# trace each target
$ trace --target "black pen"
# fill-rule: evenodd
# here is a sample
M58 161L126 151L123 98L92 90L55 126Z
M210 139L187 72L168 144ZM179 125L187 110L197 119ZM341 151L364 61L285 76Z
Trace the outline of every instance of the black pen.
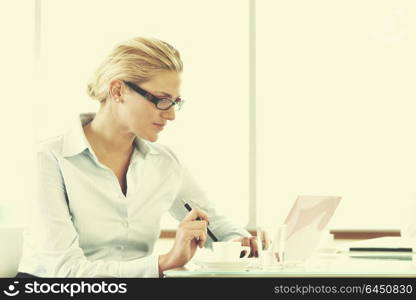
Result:
M207 226L207 232L211 239L215 242L219 241L218 240L215 236L210 230ZM192 210L191 206L187 203L184 203L185 208L190 212L191 210L192 212ZM203 220L199 217L197 217L196 220Z

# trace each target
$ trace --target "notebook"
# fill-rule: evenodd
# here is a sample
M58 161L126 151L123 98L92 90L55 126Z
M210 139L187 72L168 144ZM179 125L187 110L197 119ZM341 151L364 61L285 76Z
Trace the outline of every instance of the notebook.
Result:
M350 242L338 248L338 252L347 254L348 256L353 258L374 259L410 260L416 252L416 239L412 239L400 237L382 237L380 238L376 238L359 241Z
M339 248L340 252L362 253L367 252L384 252L407 253L416 253L416 239L405 238L401 237L381 237L379 238L374 238L361 241L350 242Z

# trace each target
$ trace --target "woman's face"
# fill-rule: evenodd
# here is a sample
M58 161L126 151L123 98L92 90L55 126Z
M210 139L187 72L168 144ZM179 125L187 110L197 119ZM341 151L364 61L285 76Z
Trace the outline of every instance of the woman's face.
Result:
M121 122L127 127L127 130L135 135L151 142L157 141L159 133L163 130L166 125L168 120L172 122L175 118L174 106L167 110L160 110L151 102L128 87L124 84L122 91L122 102L118 109ZM174 101L180 96L180 86L181 82L179 73L172 71L165 71L159 73L146 82L138 85L142 89L159 98L167 98Z

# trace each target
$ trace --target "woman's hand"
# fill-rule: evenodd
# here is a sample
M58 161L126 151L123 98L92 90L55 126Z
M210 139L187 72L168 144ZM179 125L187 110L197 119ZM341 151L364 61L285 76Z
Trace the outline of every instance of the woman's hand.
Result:
M194 255L198 246L201 248L204 246L207 239L207 230L208 216L201 209L192 209L181 222L178 227L174 244L171 250L166 254L159 256L159 273L162 274L164 270L180 267L186 264ZM199 216L202 220L196 220Z
M233 239L230 241L241 242L242 246L249 246L251 249L249 256L250 257L258 257L258 248L257 241L255 236L250 236L252 237L244 237ZM245 252L244 250L243 252ZM243 256L243 253L242 254Z

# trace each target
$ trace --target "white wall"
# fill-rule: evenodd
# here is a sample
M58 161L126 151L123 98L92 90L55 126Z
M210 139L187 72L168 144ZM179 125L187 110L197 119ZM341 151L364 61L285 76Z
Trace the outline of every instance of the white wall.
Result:
M258 67L257 71L259 155L258 160L260 214L264 218L275 218L281 220L285 217L293 201L298 194L332 194L344 196L331 224L332 228L399 228L407 215L403 212L416 201L415 179L416 175L416 121L414 117L416 108L416 91L415 87L416 69L416 1L370 1L296 0L286 1L258 0L257 5Z
M10 224L20 222L15 218L21 211L24 199L32 196L32 186L33 176L32 171L33 161L32 157L34 140L31 113L32 103L36 103L38 99L34 95L34 88L32 84L34 51L34 2L22 0L0 1L0 34L1 38L0 57L0 84L1 88L0 103L0 133L1 139L0 154L0 188L1 192L0 203L0 223L6 223ZM20 215L20 219L24 219L24 215Z

